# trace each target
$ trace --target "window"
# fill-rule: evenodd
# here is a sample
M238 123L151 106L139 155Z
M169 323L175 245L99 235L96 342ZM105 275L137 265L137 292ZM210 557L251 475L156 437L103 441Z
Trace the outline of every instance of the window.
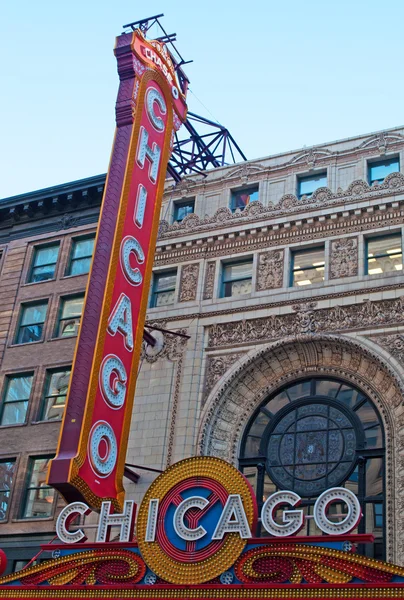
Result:
M34 247L32 263L28 279L28 282L38 282L48 280L54 278L59 250L59 243L51 245Z
M298 177L298 198L300 198L304 195L310 197L318 188L327 186L327 172L323 172L308 176Z
M47 311L48 303L47 301L39 303L23 305L20 318L20 322L17 333L16 340L16 344L29 343L39 341L42 339L43 329Z
M238 209L242 210L249 204L254 201L258 201L259 197L259 190L258 185L254 187L247 188L240 190L236 191L232 191L231 196L231 205L230 207L233 213Z
M399 157L373 162L368 163L368 176L369 184L371 185L376 182L381 183L384 181L385 177L391 173L400 171Z
M360 390L344 381L325 377L317 377L294 381L267 397L252 417L243 435L240 458L240 467L255 489L259 506L270 494L282 489L294 491L302 497L301 506L306 515L312 516L315 501L324 490L334 487L346 487L357 496L362 508L363 517L354 533L373 533L376 543L368 548L375 558L383 558L384 493L384 431L378 412L369 398ZM323 535L312 518L305 521L305 525L298 535ZM335 511L341 515L345 510L344 504L336 504ZM258 534L267 535L263 527Z
M69 266L68 265L67 275L74 275L87 274L90 269L91 260L94 248L95 236L90 236L92 237L80 238L73 240L72 248Z
M51 457L43 457L39 458L30 458L29 465L26 489L24 502L22 508L22 518L41 518L50 517L52 514L55 491L46 482L48 468Z
M78 333L79 326L82 313L84 298L84 293L78 296L62 299L61 304L60 316L57 327L56 337L67 337L76 336Z
M2 407L0 424L3 426L19 424L25 423L31 391L33 378L33 374L22 374L20 375L10 376L6 377L5 384L5 388Z
M13 482L14 478L15 464L15 460L1 460L0 463L0 521L6 520L10 501L10 496Z
M221 297L234 297L251 293L252 285L252 270L253 262L251 258L241 262L224 264L222 274L222 290Z
M151 303L151 307L155 307L166 306L174 304L176 283L177 269L153 274L153 285Z
M296 251L292 252L291 286L301 286L310 285L316 283L320 283L324 281L325 263L325 252L324 247L300 251Z
M195 203L194 199L187 200L178 202L174 202L174 210L173 221L180 222L188 215L194 213L194 203Z
M62 418L65 406L71 370L70 368L63 369L65 370L51 371L47 372L45 384L45 392L44 396L42 420L59 420Z
M401 234L369 239L367 241L367 255L366 274L373 275L402 271L403 267L402 261Z

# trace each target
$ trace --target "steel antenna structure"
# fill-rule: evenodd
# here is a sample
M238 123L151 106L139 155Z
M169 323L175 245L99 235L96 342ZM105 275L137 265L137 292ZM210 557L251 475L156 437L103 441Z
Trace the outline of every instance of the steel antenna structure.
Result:
M188 112L187 118L180 131L175 134L173 152L167 168L167 174L177 182L181 180L182 176L194 173L204 175L206 170L248 160L227 128L220 124L192 112ZM183 65L193 62L184 60L174 43L176 39L176 33L168 34L159 20L165 15L162 13L127 24L123 26L125 30L131 30L140 29L145 36L152 26L156 25L163 34L155 39L166 44L174 64L180 87L184 93L187 89L189 81L182 68Z

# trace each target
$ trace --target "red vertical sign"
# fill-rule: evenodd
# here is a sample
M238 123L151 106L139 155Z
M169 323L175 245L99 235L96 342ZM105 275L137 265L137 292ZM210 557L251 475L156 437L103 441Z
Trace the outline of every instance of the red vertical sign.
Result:
M94 508L99 508L102 501L110 500L118 510L122 505L124 494L122 481L136 381L161 204L174 129L178 129L186 114L185 98L177 85L173 65L163 45L154 41L148 43L140 32L119 36L115 51L120 79L117 103L117 127L98 229L93 262L87 289L86 299L68 394L67 404L56 456L51 463L48 482L63 494L67 501L83 500Z

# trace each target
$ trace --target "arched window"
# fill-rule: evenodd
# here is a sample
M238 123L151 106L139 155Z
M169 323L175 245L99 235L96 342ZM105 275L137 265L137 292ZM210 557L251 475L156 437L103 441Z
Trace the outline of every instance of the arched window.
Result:
M310 378L290 384L265 400L250 420L243 437L239 462L241 471L246 475L256 492L259 509L269 495L280 489L293 490L302 497L302 507L306 515L311 516L314 504L321 492L331 487L347 487L357 495L362 507L363 516L356 533L373 533L376 543L366 545L361 551L376 558L384 558L384 434L381 420L375 407L368 397L355 387L339 380L328 378ZM298 535L321 535L312 518L307 518L305 528ZM345 509L345 505L332 505L336 520ZM258 535L267 535L263 529Z

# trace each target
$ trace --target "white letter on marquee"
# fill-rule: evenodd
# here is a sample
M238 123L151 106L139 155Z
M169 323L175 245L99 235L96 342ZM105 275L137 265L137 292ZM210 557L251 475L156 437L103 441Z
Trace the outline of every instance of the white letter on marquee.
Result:
M133 534L134 520L135 516L134 505L134 501L130 500L126 500L124 503L124 512L120 514L110 514L111 502L102 502L101 507L100 516L96 538L96 542L104 542L109 541L110 528L114 526L120 526L119 542L126 542L131 541Z
M248 522L240 495L233 494L235 495L229 495L218 523L212 537L213 540L218 539L222 539L225 533L230 532L239 532L241 539L247 539L252 537Z
M159 501L159 499L151 499L149 503L148 517L146 529L145 540L147 542L154 542L155 539L157 520Z
M138 268L133 268L130 263L130 256L132 252L135 256L137 261L140 265L144 262L145 258L143 250L139 242L133 236L127 236L122 240L120 256L121 256L121 265L125 276L131 284L137 286L141 284L143 280L141 272Z
M140 228L142 228L143 224L145 210L146 206L147 196L147 191L145 187L141 184L139 184L138 189L136 203L134 223Z
M146 95L146 103L147 113L149 117L151 123L158 132L163 132L165 128L164 122L162 118L155 113L154 103L157 103L162 114L165 115L167 111L166 104L163 97L157 89L153 88L148 88Z
M187 541L195 541L202 538L207 532L201 525L194 529L191 529L186 526L184 522L184 518L187 511L192 508L204 509L209 503L208 499L198 496L192 496L182 501L175 510L173 521L174 521L174 527L175 531L180 538Z
M100 385L103 397L107 404L113 408L118 409L124 404L125 400L127 376L125 368L121 360L116 356L111 354L106 356L101 364L100 373ZM111 387L111 377L113 373L118 376L113 380L113 384Z
M340 535L348 533L355 528L362 516L360 504L358 499L353 492L345 488L331 488L320 495L315 503L313 512L316 525L324 532L328 534L335 534ZM348 509L348 513L342 521L336 522L330 521L326 515L327 510L329 505L336 501L341 501L347 505Z
M161 153L160 147L154 142L152 147L148 146L148 141L149 135L146 129L141 125L137 157L137 161L140 167L144 168L145 159L148 158L150 162L149 171L149 177L152 183L156 183L157 179L159 165Z
M126 295L122 293L110 315L108 321L108 331L114 336L118 331L123 335L125 347L131 352L133 349L133 332L132 319L131 304L130 300Z
M301 500L299 495L291 491L279 491L270 496L263 505L261 515L262 523L267 532L275 536L289 536L299 531L303 525L304 521L303 510L294 510L284 511L282 516L284 524L278 524L273 517L273 513L280 504L285 503L295 506L299 504Z
M74 532L70 532L67 528L76 515L88 515L91 511L88 506L88 505L82 502L74 502L64 507L57 518L56 527L56 533L59 539L64 543L69 544L87 540L87 537L81 528Z

